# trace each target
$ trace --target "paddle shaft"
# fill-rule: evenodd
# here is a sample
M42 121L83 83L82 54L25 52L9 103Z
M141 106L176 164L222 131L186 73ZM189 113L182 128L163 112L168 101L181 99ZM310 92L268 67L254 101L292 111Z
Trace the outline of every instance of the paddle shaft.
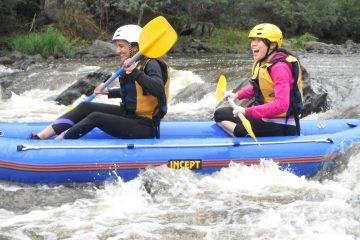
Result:
M229 102L233 109L235 109L237 105L235 103L231 98L232 97L227 97L228 102ZM238 114L239 118L244 118L244 116L239 110Z
M46 149L124 149L147 148L183 148L206 147L232 147L258 145L258 143L254 142L229 142L227 143L208 143L200 144L130 144L110 145L106 145L78 146L75 145L71 146L61 146L57 145L47 146L20 145L17 146L17 151L37 150ZM333 140L329 138L325 138L321 139L296 140L280 141L276 141L268 142L270 141L261 142L261 145L272 145L281 144L304 143L333 143Z
M122 76L125 72L124 67L122 67L116 71L101 87L99 92L103 92L117 77ZM138 52L139 53L135 54L132 58L131 57L127 63L127 66L129 66L135 62L141 59L143 56L142 54ZM91 102L97 95L96 93L92 93L92 95L88 96L85 100L85 102Z

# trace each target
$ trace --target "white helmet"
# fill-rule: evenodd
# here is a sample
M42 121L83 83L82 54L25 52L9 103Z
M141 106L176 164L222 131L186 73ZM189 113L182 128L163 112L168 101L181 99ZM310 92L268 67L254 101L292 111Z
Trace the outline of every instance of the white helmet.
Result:
M135 42L138 43L139 41L139 37L142 30L141 26L129 24L131 25L125 25L117 29L114 34L112 40L125 40L129 43Z

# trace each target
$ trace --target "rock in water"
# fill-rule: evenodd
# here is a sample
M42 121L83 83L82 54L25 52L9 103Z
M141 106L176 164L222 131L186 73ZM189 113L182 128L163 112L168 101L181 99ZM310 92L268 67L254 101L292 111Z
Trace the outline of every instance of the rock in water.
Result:
M100 70L93 73L91 73L84 77L78 80L56 97L55 101L59 104L65 105L69 105L71 104L81 96L84 94L87 96L91 95L96 87L101 83L105 81L112 76L112 75L101 70Z

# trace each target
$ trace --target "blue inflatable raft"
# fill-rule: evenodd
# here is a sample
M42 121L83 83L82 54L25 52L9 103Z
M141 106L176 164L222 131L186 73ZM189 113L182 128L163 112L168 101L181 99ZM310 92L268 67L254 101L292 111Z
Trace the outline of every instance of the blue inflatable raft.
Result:
M302 136L280 137L258 137L260 146L249 137L243 138L231 138L212 121L163 121L161 127L161 139L141 139L131 140L115 139L96 129L81 139L60 141L52 140L27 140L30 133L39 131L45 127L48 123L0 123L0 180L22 183L41 184L53 184L83 182L101 182L120 177L125 181L135 178L140 171L150 166L166 165L171 168L189 168L200 173L209 174L229 165L230 162L248 164L257 164L262 160L272 160L278 163L280 168L298 175L310 176L315 174L343 151L350 147L353 143L360 142L360 119L339 119L335 120L301 120Z

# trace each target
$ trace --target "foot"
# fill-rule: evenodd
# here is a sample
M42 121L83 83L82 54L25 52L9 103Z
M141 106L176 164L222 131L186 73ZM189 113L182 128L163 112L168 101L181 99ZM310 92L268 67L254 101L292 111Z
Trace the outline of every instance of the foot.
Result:
M36 140L41 140L41 139L37 134L33 133L31 133L29 139Z

